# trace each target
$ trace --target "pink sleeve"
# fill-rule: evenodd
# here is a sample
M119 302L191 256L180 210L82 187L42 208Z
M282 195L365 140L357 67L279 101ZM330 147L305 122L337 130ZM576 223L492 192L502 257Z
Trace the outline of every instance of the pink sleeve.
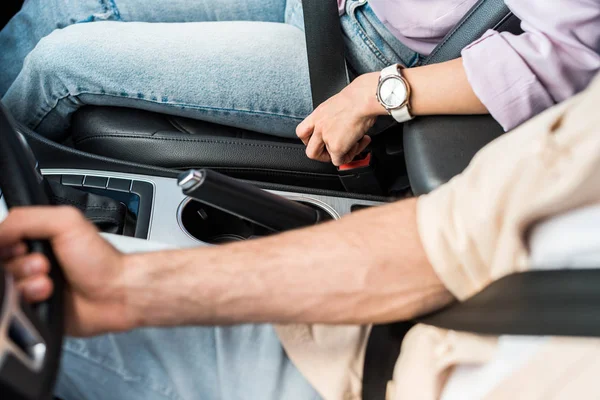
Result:
M344 14L345 12L345 6L346 0L337 0L340 16Z
M467 76L476 94L488 109L494 118L507 130L514 128L547 108L572 96L585 88L600 69L600 0L558 0L550 8L545 0L506 0L506 4L523 22L522 26L525 33L518 35L489 31L480 39L463 50L462 54Z

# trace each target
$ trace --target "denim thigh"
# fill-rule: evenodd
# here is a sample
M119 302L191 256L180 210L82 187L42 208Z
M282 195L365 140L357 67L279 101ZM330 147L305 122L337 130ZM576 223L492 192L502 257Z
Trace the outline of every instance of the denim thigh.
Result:
M0 71L0 98L4 95L21 70L25 58L34 48L40 40L56 30L75 24L103 21L142 22L176 22L237 21L284 22L285 16L286 0L121 0L26 0L22 8L0 32Z
M295 127L312 111L312 104L304 35L302 31L288 24L261 22L214 22L167 24L98 22L90 24L80 24L56 31L42 40L26 59L22 72L3 98L4 103L18 120L51 139L61 140L68 129L71 115L81 106L92 105L131 107L208 121L279 136L295 137Z
M399 63L407 67L414 67L419 62L419 54L406 46L395 37L376 16L366 0L347 0L345 14L340 18L346 46L346 55L350 66L356 75L377 71L395 63Z
M61 370L55 395L63 400L100 400L113 399L142 400L281 400L316 400L321 398L290 361L280 343L273 327L269 325L242 325L231 327L190 327L142 329L126 333L107 335L89 339L68 339L65 344Z

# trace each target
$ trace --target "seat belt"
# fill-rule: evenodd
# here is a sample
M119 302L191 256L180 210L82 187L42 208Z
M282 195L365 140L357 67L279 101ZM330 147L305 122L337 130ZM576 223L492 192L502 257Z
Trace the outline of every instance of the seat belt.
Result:
M302 0L304 23L311 89L313 104L313 109L338 93L348 85L350 81L345 56L345 47L337 2L333 0ZM383 195L380 182L375 173L376 160L371 153L365 153L350 163L338 168L339 178L346 191L356 193Z
M502 0L479 0L432 52L421 65L426 65L448 61L460 57L462 49L481 37L489 29L511 32L517 34L522 32L519 19L515 16ZM409 321L396 324L373 326L368 340L363 371L363 381L362 396L364 400L385 400L387 382L392 379L394 366L399 356L401 343L406 333L415 324ZM437 326L445 322L449 326L463 326L454 324L456 321L451 317L443 316L446 314L436 314L428 320L424 318L423 322ZM494 315L494 310L488 310L490 316Z
M406 333L417 322L445 329L488 335L558 336L577 337L600 337L600 270L586 270L565 269L548 271L531 271L510 275L496 281L479 293L462 303L457 303L414 322L407 321L394 324L376 326L378 330L370 335L365 360L363 383L363 400L385 400L387 382L392 379L393 371L400 353L400 347Z
M344 51L345 47L343 39L337 2L333 0L302 0L305 35L313 104L313 109L336 94L349 84L349 78Z
M563 270L531 271L509 275L495 282L471 298L419 319L423 323L446 329L471 332L479 334L587 337L600 337L600 269L561 269Z

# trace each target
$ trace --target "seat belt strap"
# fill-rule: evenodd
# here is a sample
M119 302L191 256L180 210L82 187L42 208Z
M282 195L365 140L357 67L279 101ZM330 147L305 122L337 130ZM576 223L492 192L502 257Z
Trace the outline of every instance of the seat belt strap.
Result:
M479 334L588 337L600 337L600 269L588 270L563 269L548 271L530 271L507 276L493 283L482 291L464 302L455 304L443 310L419 319L420 322L446 329L470 332Z
M345 49L337 3L333 0L302 0L306 44L313 104L313 109L342 90L350 82L345 57Z
M306 42L313 106L315 108L344 89L350 82L345 56L345 47L338 8L336 0L302 0ZM382 195L381 185L375 173L375 158L369 153L369 162L366 163L362 160L346 165L344 169L339 171L339 178L346 191L354 193L361 193ZM353 166L357 163L361 165Z
M510 32L517 35L522 33L521 22L511 11L505 4L503 0L479 0L461 20L452 31L450 31L440 43L421 64L426 65L440 63L461 57L462 50L470 44L482 37L487 30L491 29L501 32Z
M511 275L494 282L482 291L471 298L461 303L456 303L442 310L421 318L417 322L445 329L488 335L558 336L577 337L600 337L600 269L588 270L563 269L548 271L530 271ZM385 400L387 382L392 379L394 368L400 353L400 346L408 330L413 326L414 322L408 321L386 325L381 325L374 327L369 338L366 351L363 382L363 399L374 400Z

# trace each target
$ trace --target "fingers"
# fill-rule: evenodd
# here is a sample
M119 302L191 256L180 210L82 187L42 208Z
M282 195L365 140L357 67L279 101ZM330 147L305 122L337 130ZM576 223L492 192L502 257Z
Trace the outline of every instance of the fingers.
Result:
M351 162L366 149L371 142L371 138L368 136L364 136L360 141L353 145L351 149L345 153L332 154L332 163L338 167L342 165L347 164Z
M323 162L330 162L330 155L327 151L323 140L320 132L315 132L311 137L306 149L306 153L309 158L315 160Z
M312 113L298 125L296 129L296 134L303 143L308 146L310 138L313 134L314 130L314 118Z
M356 152L353 156L353 158L354 158L366 150L366 149L370 144L372 140L370 136L364 136L359 142L358 144L358 148Z
M337 147L328 147L328 151L331 158L331 162L337 167L343 165L352 161L354 157L354 152L358 147L358 142L349 149L344 149Z
M53 285L50 279L47 275L37 275L18 282L17 288L27 302L34 303L45 301L51 296L53 289Z
M10 273L17 280L23 280L38 275L47 275L50 269L50 265L47 259L40 254L30 254L16 258L4 264L4 269Z
M51 239L69 231L89 224L77 209L70 207L30 207L28 208L15 208L11 210L7 218L0 225L0 249L5 249L14 247L27 240L36 240Z
M0 262L13 259L27 254L28 250L27 246L23 243L18 243L8 247L0 248Z
M27 302L39 302L47 300L52 293L53 287L51 280L47 275L50 269L50 265L46 258L39 254L30 254L13 259L4 265L5 270L9 272L14 278L17 283L17 287Z
M20 256L5 263L3 268L12 275L17 283L17 287L27 302L39 302L47 300L52 293L53 286L48 274L50 270L50 264L46 258L39 254L30 254L28 255Z

